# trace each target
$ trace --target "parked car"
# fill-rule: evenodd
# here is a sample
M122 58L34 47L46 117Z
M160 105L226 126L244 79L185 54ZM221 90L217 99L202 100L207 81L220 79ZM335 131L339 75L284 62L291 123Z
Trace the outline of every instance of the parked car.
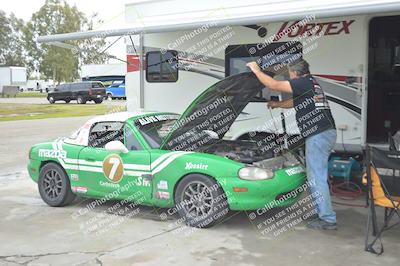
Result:
M53 91L49 92L47 97L48 101L52 104L60 100L64 101L68 103L72 100L76 100L78 104L84 104L88 101L93 101L97 104L101 103L106 95L105 87L101 82L95 81L85 81L87 82L70 83L62 84L57 86Z
M126 99L125 89L125 85L124 81L116 81L106 88L106 90L107 98L112 99L121 98Z
M173 208L173 213L177 212L189 226L208 227L224 219L230 210L252 210L286 206L294 203L303 191L306 180L305 170L291 152L275 153L261 151L256 142L243 140L225 140L223 137L240 113L249 102L263 87L252 73L243 73L218 82L203 93L190 105L183 115L162 112L116 113L96 117L90 120L68 138L60 138L54 141L37 144L30 149L28 170L31 177L38 185L38 190L44 202L51 206L65 206L72 202L76 195L92 198L116 199L165 208Z

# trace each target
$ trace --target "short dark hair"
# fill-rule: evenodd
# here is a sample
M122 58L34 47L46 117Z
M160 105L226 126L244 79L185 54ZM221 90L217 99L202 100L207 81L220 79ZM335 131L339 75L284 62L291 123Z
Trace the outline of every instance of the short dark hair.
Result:
M288 64L289 71L293 71L297 72L299 76L305 75L306 74L310 74L309 65L309 64L306 60L302 59L298 59L298 60L292 62Z

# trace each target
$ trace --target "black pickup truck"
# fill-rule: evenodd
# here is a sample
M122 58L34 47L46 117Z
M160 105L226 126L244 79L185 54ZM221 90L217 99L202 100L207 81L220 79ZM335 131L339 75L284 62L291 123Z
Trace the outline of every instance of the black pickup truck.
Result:
M104 86L101 82L95 81L85 81L87 82L68 83L62 84L57 86L54 90L49 92L47 97L48 101L52 104L60 100L64 101L68 103L72 100L76 100L78 104L84 104L88 101L93 101L97 104L101 103L106 95L106 91Z

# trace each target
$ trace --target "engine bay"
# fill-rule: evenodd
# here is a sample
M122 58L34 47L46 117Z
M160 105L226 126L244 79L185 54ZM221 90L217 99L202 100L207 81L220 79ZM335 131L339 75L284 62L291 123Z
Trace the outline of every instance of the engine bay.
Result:
M236 161L247 164L253 165L260 168L269 169L274 171L286 167L297 165L300 163L294 154L288 151L281 154L276 154L271 151L267 152L262 152L257 145L256 142L251 141L239 140L219 140L202 150L204 152L210 153L224 157Z
M255 162L274 157L274 152L269 152L265 153L261 152L256 143L252 141L234 140L219 140L204 149L203 152L211 153L234 160L240 162L244 163L251 164Z

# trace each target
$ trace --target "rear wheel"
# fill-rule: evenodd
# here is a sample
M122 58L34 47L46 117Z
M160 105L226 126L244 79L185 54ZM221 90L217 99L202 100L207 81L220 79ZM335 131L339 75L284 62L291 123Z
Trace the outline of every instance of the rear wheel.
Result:
M179 183L176 189L174 197L175 198L176 208L181 217L185 219L186 223L190 226L201 228L208 228L221 221L228 214L229 210L228 202L225 194L219 184L211 178L207 176L199 174L192 174L187 176L181 181Z
M67 175L62 167L55 163L48 163L41 168L38 182L38 186L40 195L44 202L50 206L55 207L64 206L70 204L76 197L71 190L70 182Z
M86 104L86 100L81 96L78 96L77 99L77 103L80 104Z
M67 103L70 103L70 99L66 99L65 102L65 103L69 104Z
M47 98L49 99L48 100L50 104L54 104L55 103L55 99L51 96Z

